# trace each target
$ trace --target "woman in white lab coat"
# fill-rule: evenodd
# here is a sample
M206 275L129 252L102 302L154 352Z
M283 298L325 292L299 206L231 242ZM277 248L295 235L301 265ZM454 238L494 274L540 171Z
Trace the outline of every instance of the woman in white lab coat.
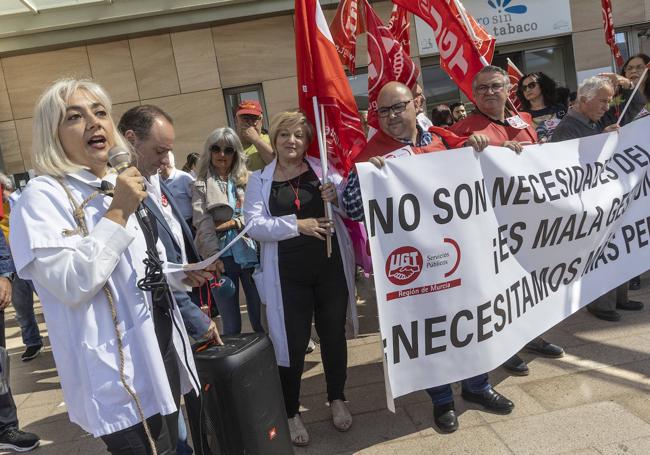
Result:
M130 167L118 176L107 168L108 152L115 145L125 146L124 140L116 131L111 115L111 103L105 91L94 82L68 79L56 82L40 97L34 116L33 161L38 177L30 181L12 212L11 223L11 245L17 272L22 278L32 280L40 298L70 420L105 442L111 454L146 454L154 442L160 455L176 449L178 397L196 385L196 374L185 329L178 309L159 309L150 292L138 289L137 281L145 276L146 243L133 212L145 197L144 180L135 167ZM176 328L156 323L157 313L172 315ZM114 194L107 194L110 184L114 184ZM164 248L158 248L164 261Z

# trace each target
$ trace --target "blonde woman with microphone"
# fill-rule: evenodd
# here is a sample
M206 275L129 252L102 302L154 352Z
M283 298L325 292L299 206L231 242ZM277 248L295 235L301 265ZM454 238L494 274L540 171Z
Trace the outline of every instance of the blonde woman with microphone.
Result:
M179 396L192 388L196 373L190 352L189 362L178 361L186 357L189 343L177 305L161 309L151 291L139 288L139 280L145 277L146 242L134 213L145 197L144 179L134 166L117 175L107 167L109 150L115 146L128 147L116 130L111 114L111 103L104 89L92 81L68 79L55 82L41 97L34 112L33 163L39 176L29 182L11 215L11 241L17 272L22 278L32 280L41 301L70 420L97 437L101 437L111 454L172 454L176 447ZM162 321L180 321L175 330Z

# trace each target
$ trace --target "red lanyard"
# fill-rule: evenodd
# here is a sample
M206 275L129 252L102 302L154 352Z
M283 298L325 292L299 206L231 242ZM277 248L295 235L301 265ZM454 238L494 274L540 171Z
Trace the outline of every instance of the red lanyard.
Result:
M289 179L287 182L291 188L291 189L295 196L294 204L296 207L297 211L299 211L301 207L301 204L299 199L299 195L298 190L299 192L300 179L301 175L299 175L296 187L295 188Z

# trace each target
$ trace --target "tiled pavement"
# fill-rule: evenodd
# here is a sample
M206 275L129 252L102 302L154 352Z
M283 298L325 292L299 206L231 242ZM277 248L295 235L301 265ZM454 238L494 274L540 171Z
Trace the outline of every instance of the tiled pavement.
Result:
M353 428L347 433L338 433L331 424L326 401L324 378L318 350L308 356L302 390L303 416L311 436L311 445L296 450L296 454L454 454L483 455L511 454L522 455L562 454L591 455L650 455L650 277L644 277L642 291L631 292L631 297L644 301L648 309L638 313L625 312L619 323L600 321L582 310L550 331L546 338L563 346L568 354L563 359L553 360L523 355L529 362L531 373L528 377L511 377L499 369L491 372L491 380L498 390L517 403L514 412L506 417L488 414L465 404L460 397L456 400L461 430L451 435L441 435L432 427L432 409L428 396L421 391L398 399L396 415L386 410L376 313L375 300L364 301L367 289L362 289L359 304L362 336L349 342L349 367L346 393L354 418ZM19 358L23 348L11 308L6 314L8 346L11 357L12 386L22 428L40 434L43 446L34 453L64 455L104 453L103 445L68 421L49 346L36 360L24 363Z

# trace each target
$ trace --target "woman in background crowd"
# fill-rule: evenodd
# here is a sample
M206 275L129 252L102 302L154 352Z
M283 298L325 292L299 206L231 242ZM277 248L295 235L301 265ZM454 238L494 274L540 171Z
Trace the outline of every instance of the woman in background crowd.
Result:
M565 106L560 104L555 104L556 96L556 83L549 77L541 72L533 72L520 79L517 89L517 95L522 105L522 110L531 114L538 137L539 143L547 142L550 138L554 129L565 115L567 110Z
M449 106L445 104L441 104L436 106L432 109L431 116L432 125L436 126L446 128L454 124L452 113Z
M183 171L189 173L192 177L196 179L196 167L199 157L199 153L193 152L187 155L186 162L182 168Z
M344 389L347 371L346 315L353 322L356 335L356 315L354 283L355 266L351 241L342 219L342 212L339 208L339 193L342 188L342 177L331 170L327 177L329 183L321 185L321 163L305 154L313 138L313 129L302 112L285 112L277 115L270 125L270 139L276 158L263 169L252 174L247 189L244 214L251 226L250 235L261 243L261 274L256 277L265 303L270 335L275 347L292 441L297 445L307 445L310 437L300 418L299 409L300 383L304 365L305 352L310 336L312 317L320 339L321 353L334 426L340 431L348 431L353 421L345 401ZM325 238L332 229L332 255L327 257ZM333 221L325 218L324 202L332 203Z
M197 165L197 178L193 185L192 205L193 209L193 222L197 232L195 242L200 254L206 258L220 251L234 239L244 227L243 208L245 189L249 174L245 164L246 159L241 142L233 129L225 127L214 130L208 137ZM233 335L241 333L241 317L239 301L239 282L241 282L245 294L249 320L254 331L263 332L260 313L260 298L252 277L258 262L255 242L245 236L240 239L221 256L225 269L225 274L235 283L235 293L230 299L218 299L216 304L222 319L224 335Z

